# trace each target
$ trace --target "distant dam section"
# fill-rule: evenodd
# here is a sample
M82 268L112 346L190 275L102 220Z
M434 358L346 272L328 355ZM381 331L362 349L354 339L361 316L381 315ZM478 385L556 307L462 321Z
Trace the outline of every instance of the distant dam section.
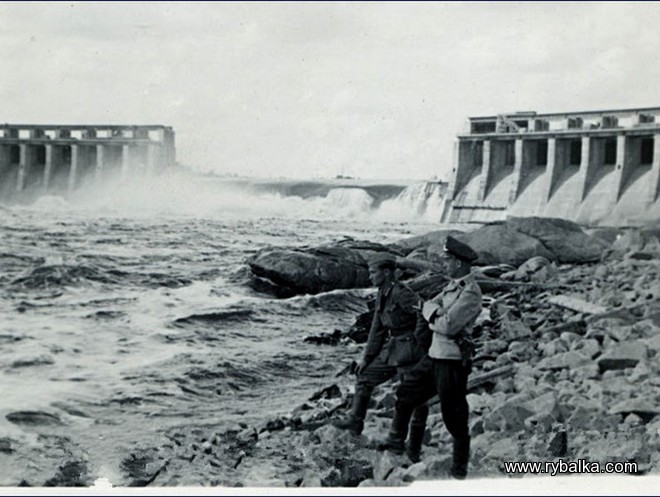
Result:
M284 178L277 179L238 178L225 180L228 183L232 183L242 188L251 190L256 193L271 193L280 195L284 197L298 197L304 199L319 197L325 197L333 191L344 190L344 191L361 190L372 198L373 206L378 206L384 201L396 197L408 188L421 183L410 180L366 180L338 178L338 179L297 180ZM424 184L432 184L430 181Z
M175 134L172 127L161 125L54 125L32 124L2 124L0 128L0 200L5 201L32 199L48 193L60 194L69 193L92 182L101 183L111 178L127 179L136 174L150 174L176 164Z
M285 179L230 178L221 180L223 185L229 186L233 193L241 192L244 201L256 205L268 198L267 208L275 212L285 212L289 215L303 216L322 213L328 217L369 217L394 222L403 221L439 223L441 217L448 183L440 181L390 180L374 180L346 178L305 180Z
M569 219L584 225L605 225L618 226L643 224L660 220L659 192L660 188L660 107L540 114L528 112L469 118L467 130L457 136L453 168L441 221L448 223L481 223L505 219L508 215L554 217Z

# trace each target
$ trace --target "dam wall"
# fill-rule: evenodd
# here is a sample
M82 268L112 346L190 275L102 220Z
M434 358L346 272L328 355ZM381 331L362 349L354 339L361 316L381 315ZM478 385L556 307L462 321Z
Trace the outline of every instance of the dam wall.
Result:
M151 174L176 163L175 135L173 129L163 125L61 125L5 124L0 126L0 200L6 201L50 193L63 194L69 193L91 182L102 182L112 177L128 180L135 174Z
M504 219L508 216L560 217L588 225L636 225L660 219L659 193L660 179L660 107L542 114L526 112L469 118L467 130L457 136L453 168L442 217L444 223L484 223Z

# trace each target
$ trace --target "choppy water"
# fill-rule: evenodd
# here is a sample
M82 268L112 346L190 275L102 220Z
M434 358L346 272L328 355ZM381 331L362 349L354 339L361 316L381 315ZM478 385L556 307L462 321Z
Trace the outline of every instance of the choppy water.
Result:
M304 344L304 336L348 327L364 306L364 290L338 292L279 300L254 292L246 285L244 259L262 247L315 245L348 237L386 242L438 228L428 223L408 190L397 208L396 195L374 208L364 190L333 189L324 197L303 198L237 188L209 179L171 176L159 181L84 192L73 198L46 197L29 206L0 206L0 398L0 437L29 438L40 429L12 422L11 412L38 411L59 417L68 433L96 459L112 467L126 451L174 425L228 423L239 420L253 422L287 412L323 384L351 357L348 348Z

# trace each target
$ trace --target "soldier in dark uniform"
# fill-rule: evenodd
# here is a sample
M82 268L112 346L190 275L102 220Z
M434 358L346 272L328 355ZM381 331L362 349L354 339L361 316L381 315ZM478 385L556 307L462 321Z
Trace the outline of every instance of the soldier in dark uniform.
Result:
M449 236L446 243L444 263L452 280L437 296L423 305L422 313L432 332L432 342L427 356L405 375L397 390L396 411L388 437L381 443L379 448L396 451L406 437L409 421L416 407L424 404L435 395L439 395L443 420L453 440L451 476L461 479L466 477L469 457L470 440L468 424L467 379L470 370L471 354L471 330L481 311L482 293L471 272L471 263L477 259L477 253L467 245Z
M357 367L357 381L351 411L347 417L334 423L337 427L349 430L358 435L362 433L365 417L374 387L382 384L411 367L424 357L430 343L430 331L419 310L420 299L414 291L397 280L395 273L396 259L387 253L376 257L370 261L369 270L371 280L378 288L375 311L363 357ZM422 403L412 409L408 421L412 417L408 450L410 457L419 457L429 407ZM399 449L402 454L405 446L403 442Z

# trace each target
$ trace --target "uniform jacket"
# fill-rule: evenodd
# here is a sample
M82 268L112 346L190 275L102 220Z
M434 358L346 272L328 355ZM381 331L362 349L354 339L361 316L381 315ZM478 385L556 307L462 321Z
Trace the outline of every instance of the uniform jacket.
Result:
M428 354L431 358L461 360L461 351L455 340L459 333L465 333L470 336L475 322L481 311L482 301L482 293L473 275L469 274L462 278L450 281L447 285L431 302L437 304L438 308L431 316L429 320L429 327L433 333L431 345Z
M371 362L378 354L386 364L393 366L402 366L414 363L422 357L428 347L430 332L418 309L420 298L413 290L400 282L396 281L386 289L379 289L376 300L376 306L364 354L365 362Z

